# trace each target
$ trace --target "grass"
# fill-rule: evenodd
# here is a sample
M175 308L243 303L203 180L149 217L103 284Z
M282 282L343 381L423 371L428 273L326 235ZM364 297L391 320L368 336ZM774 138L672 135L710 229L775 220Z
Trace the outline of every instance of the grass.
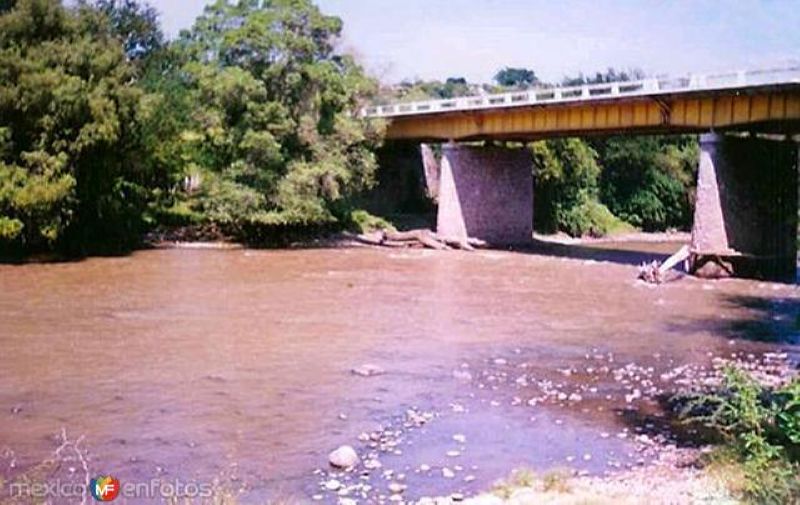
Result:
M539 477L534 471L527 469L518 469L513 471L509 477L495 483L492 488L492 494L504 499L509 499L516 490L527 488L540 490L545 493L550 493L565 494L570 492L569 480L570 476L569 471L565 470L556 470L550 471Z

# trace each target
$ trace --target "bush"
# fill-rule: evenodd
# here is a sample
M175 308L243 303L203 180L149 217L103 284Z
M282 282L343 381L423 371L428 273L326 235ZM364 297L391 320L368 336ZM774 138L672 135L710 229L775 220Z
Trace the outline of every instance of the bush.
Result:
M572 236L577 237L583 236L602 237L616 232L633 231L633 227L613 215L605 205L593 199L586 197L578 204L565 209L560 209L556 211L560 229Z
M354 210L349 214L350 228L359 233L365 233L378 230L394 230L394 226L388 221L380 217L375 216L364 210Z
M734 367L724 368L722 384L718 390L690 397L680 415L689 423L702 423L721 439L726 445L720 454L740 466L744 479L740 484L740 490L746 499L755 503L781 504L797 502L800 498L800 379L795 378L790 384L776 389L765 387L747 373Z

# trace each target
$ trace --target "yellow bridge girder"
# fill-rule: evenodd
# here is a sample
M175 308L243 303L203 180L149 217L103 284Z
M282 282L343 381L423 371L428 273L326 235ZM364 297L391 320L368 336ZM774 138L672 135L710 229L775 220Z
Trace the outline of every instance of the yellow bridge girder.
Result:
M444 141L455 140L528 140L551 137L594 134L645 133L679 133L703 131L748 130L783 133L800 131L800 85L695 94L681 94L556 104L548 104L401 116L389 119L387 138L394 140Z

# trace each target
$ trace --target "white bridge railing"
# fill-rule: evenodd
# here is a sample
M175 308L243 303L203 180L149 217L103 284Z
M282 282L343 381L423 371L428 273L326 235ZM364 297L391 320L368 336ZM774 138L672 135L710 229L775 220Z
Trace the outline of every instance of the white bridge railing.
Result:
M719 90L783 84L800 84L800 65L787 67L751 70L702 75L693 75L677 78L652 78L636 81L628 81L565 87L538 88L495 94L413 102L371 106L362 110L362 115L369 117L391 117L511 107L540 104L564 103L585 100L596 100L711 90Z

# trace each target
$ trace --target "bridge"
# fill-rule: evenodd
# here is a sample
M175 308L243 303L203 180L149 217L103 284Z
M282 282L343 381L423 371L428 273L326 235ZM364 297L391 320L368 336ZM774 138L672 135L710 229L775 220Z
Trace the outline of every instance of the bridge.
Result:
M545 87L488 95L370 106L362 111L362 116L387 120L387 140L444 143L439 158L423 143L422 160L429 190L438 200L437 232L453 240L474 236L499 244L530 242L532 235L534 186L531 154L525 149L474 145L475 141L527 141L557 137L608 134L633 134L702 133L690 263L693 271L715 275L752 275L766 277L793 277L796 267L798 146L791 136L800 133L800 65L786 67L564 87Z

